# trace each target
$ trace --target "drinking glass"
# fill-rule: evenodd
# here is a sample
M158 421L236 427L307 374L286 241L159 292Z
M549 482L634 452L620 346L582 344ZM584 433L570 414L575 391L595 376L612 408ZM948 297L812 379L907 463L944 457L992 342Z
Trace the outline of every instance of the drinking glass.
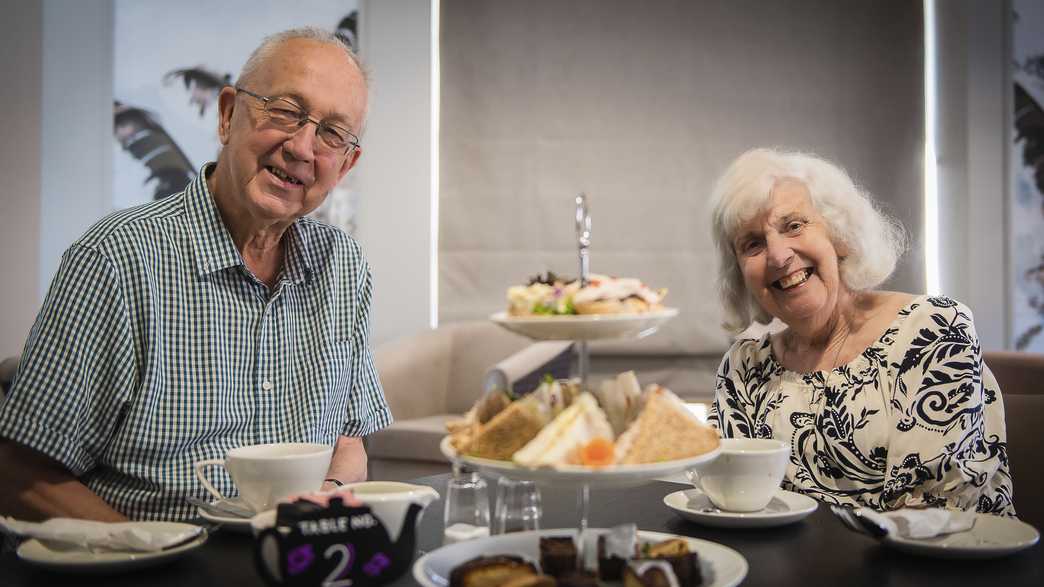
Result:
M447 486L444 511L444 544L488 536L490 532L490 512L487 485L484 479L474 471L460 470L450 479Z
M532 481L516 480L502 477L498 480L494 522L494 534L503 534L513 532L536 530L540 529L540 520L542 516L541 498L539 490Z

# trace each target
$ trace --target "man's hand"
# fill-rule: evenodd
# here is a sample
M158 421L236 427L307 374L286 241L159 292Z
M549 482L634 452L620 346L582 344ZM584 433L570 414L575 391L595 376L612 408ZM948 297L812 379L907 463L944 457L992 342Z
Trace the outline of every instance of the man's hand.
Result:
M55 517L66 517L111 522L127 521L126 517L110 507L106 502L80 482L61 464L37 451L8 440L0 440L0 470L4 471L5 479L0 484L0 514L9 515L22 520L37 521Z
M357 437L339 436L336 444L329 469L326 477L338 480L344 484L367 480L367 458L363 444L362 439ZM333 490L337 488L336 484L324 482L322 490Z

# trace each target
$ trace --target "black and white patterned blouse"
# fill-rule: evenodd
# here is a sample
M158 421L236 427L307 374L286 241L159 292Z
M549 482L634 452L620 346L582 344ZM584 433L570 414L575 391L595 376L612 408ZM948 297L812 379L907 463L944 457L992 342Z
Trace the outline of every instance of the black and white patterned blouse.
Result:
M969 308L947 297L919 296L902 309L883 335L852 361L834 370L801 374L786 370L773 356L769 333L758 340L739 340L730 348L719 368L710 420L725 437L775 438L790 443L792 452L783 488L804 493L823 501L889 510L910 506L930 506L1013 515L1012 484L1007 458L1003 403L997 382L984 363Z

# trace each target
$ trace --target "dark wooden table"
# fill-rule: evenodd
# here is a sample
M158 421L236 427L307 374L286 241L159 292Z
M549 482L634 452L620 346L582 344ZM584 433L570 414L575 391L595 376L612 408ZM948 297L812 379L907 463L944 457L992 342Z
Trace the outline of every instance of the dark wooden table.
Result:
M712 529L682 520L662 503L663 496L686 486L656 481L646 486L623 490L591 490L590 528L605 527L635 521L640 529L668 532L721 543L739 551L749 562L749 572L742 584L748 586L784 586L863 585L875 587L978 585L984 587L992 585L1044 585L1044 551L1040 544L1008 557L982 561L942 560L909 555L881 546L873 540L847 530L822 506L806 520L786 526L767 529ZM214 534L203 547L170 564L126 574L99 577L62 575L30 567L8 552L0 560L0 585L5 587L70 585L227 587L264 584L253 566L251 537L222 530ZM573 489L542 489L544 510L543 527L574 527L576 516L576 497ZM442 543L442 501L433 502L420 524L418 549L430 552ZM446 474L417 480L444 493ZM416 583L409 573L393 585L413 587Z

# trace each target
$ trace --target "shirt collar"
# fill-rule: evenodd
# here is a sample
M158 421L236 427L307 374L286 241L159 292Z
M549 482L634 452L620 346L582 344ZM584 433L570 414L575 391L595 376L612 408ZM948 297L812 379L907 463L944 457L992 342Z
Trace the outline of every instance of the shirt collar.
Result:
M194 237L193 242L198 275L203 276L232 267L245 265L222 219L207 185L207 178L217 163L211 162L204 165L196 177L186 188L186 208Z
M202 167L198 175L186 188L186 205L194 238L193 242L198 274L204 276L232 267L241 266L245 268L245 264L218 210L207 184L206 178L213 170L216 163L210 162ZM286 278L294 284L298 284L310 278L313 272L308 238L301 219L291 224L284 235L286 242L286 254L283 271Z

